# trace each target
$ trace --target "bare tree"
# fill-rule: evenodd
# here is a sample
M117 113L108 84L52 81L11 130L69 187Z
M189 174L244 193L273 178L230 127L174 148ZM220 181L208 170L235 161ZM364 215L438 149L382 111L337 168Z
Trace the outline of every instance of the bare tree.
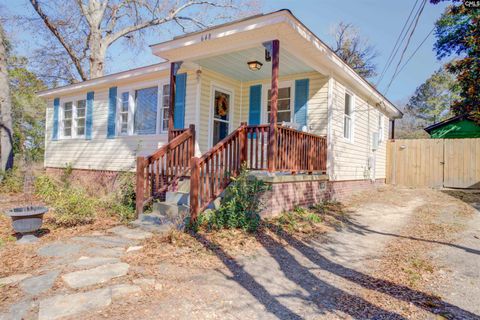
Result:
M374 47L366 39L361 36L357 28L350 24L341 22L333 28L332 34L335 40L332 46L332 50L350 66L362 76L366 78L371 78L375 76L377 67L374 61L378 54Z
M107 0L66 0L62 1L44 0L30 0L31 5L48 31L44 48L36 52L38 57L42 57L42 65L47 74L61 74L71 82L76 78L83 80L104 75L108 47L123 38L130 46L144 36L147 29L158 26L170 24L179 27L183 32L205 28L212 22L222 22L258 10L257 0ZM24 18L34 24L38 23L38 19Z
M13 145L12 122L11 101L7 65L7 51L8 45L2 25L0 22L0 171L4 171L13 168Z

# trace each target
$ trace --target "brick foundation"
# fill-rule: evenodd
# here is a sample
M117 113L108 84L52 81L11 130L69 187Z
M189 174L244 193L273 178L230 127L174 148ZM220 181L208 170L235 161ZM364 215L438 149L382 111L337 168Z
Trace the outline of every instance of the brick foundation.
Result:
M264 217L273 216L285 211L289 211L299 206L307 207L325 200L334 200L343 201L353 194L363 191L369 190L384 184L384 179L379 179L374 182L367 180L337 181L328 181L324 180L299 182L289 182L271 183L271 190L266 192L262 197L264 206L260 216Z
M99 190L106 192L110 192L114 190L116 181L118 176L122 172L116 171L99 170L79 169L72 169L69 176L69 180L72 184L84 187L88 190ZM65 173L65 168L55 168L47 167L46 170L47 175L60 179Z
M385 184L385 179L378 179L374 181L368 180L359 180L337 181L329 181L328 186L329 199L334 199L340 201L345 200L353 194L363 191L370 190L374 188Z

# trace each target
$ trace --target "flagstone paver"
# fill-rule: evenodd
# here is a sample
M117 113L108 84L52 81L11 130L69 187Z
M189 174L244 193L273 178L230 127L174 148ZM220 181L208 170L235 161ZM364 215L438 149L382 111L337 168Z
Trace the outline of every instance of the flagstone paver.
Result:
M72 288L80 288L95 284L105 283L114 278L120 277L126 275L130 266L126 263L115 263L113 264L108 264L100 266L95 268L68 273L62 276L62 279Z
M88 257L82 256L84 257L80 257L77 261L72 264L73 267L78 268L88 268L95 267L107 264L117 263L121 261L117 258L111 257Z
M20 282L20 286L23 291L31 295L37 295L50 289L53 285L55 281L60 273L60 270L53 270L42 275L34 277L28 278Z
M42 247L37 251L40 256L49 257L63 257L61 258L72 256L78 254L83 247L81 244L72 243L68 242L64 243L54 242L56 243L49 244Z
M0 286L3 285L7 285L22 281L23 280L27 278L33 276L30 274L15 274L17 275L7 276L9 277L0 278Z
M107 230L110 232L126 238L128 239L139 240L143 240L152 236L153 234L150 232L138 229L130 228L129 228L125 226L118 226Z
M111 292L111 288L104 288L80 293L60 295L55 296L40 301L39 310L39 320L53 320L69 316L77 315L83 313L94 311L107 306L111 304L112 297Z

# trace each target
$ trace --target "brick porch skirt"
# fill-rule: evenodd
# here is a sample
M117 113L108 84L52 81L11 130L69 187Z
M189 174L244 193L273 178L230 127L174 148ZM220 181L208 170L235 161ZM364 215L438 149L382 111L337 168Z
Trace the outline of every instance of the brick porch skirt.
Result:
M363 191L372 189L385 183L385 179L377 179L374 183L370 180L331 181L324 179L320 179L316 181L301 181L289 182L267 183L271 184L271 190L266 192L262 198L264 204L264 208L261 213L261 217L275 216L285 211L289 211L299 206L303 207L307 207L325 200L336 200L340 201L345 200L353 194Z

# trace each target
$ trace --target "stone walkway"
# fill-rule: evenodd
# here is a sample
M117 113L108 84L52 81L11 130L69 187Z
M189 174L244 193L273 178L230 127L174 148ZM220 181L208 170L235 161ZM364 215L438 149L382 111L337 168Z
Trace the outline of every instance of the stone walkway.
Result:
M24 294L23 300L17 302L8 309L0 311L0 320L27 319L52 320L70 316L76 316L88 312L92 312L108 306L115 300L130 295L140 294L142 290L160 288L162 284L156 284L154 279L142 278L131 279L126 276L130 269L129 264L120 261L122 257L143 248L137 244L143 240L153 235L149 232L119 226L109 230L105 233L97 232L88 235L73 237L65 241L46 244L40 247L37 252L41 256L49 258L49 263L35 273L14 275L0 279L0 287L13 286L18 286Z

